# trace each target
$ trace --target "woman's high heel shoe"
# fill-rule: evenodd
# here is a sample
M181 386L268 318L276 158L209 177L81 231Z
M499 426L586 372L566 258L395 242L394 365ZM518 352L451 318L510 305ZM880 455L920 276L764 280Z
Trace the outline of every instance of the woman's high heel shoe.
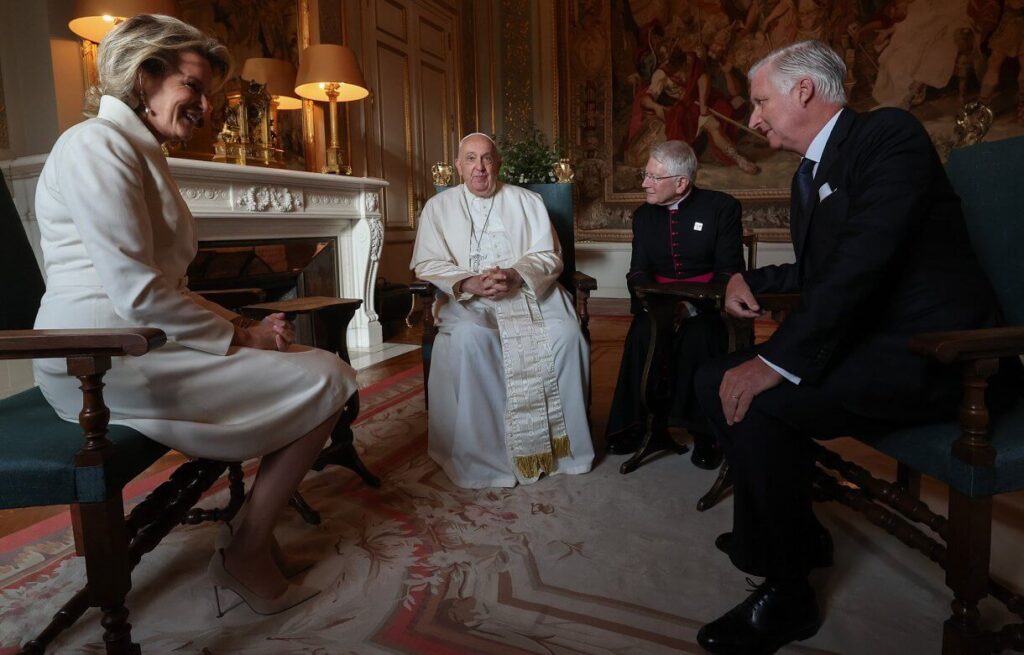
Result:
M243 585L227 571L224 565L224 553L219 549L209 563L208 574L213 584L218 615L219 618L242 603L237 603L225 609L221 607L221 592L227 590L233 592L255 613L263 615L273 615L283 612L308 600L320 593L319 589L295 585L289 585L281 595L272 599L267 599L257 595Z
M284 577L290 579L310 569L318 562L318 558L288 555L280 548L275 538L272 543L271 555ZM219 526L215 541L215 553L227 549L233 537L236 525L240 523L245 513L246 503L230 521L225 521Z

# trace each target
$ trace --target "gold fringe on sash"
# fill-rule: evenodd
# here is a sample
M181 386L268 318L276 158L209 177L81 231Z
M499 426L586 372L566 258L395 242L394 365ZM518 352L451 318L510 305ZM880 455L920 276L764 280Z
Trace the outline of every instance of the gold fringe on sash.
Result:
M554 458L559 459L569 457L571 456L570 443L568 435L561 435L552 439L552 451Z
M527 456L518 456L514 458L514 463L518 471L524 478L531 479L537 477L541 472L550 473L554 468L554 460L571 456L570 443L568 435L562 435L551 439L551 452L534 454Z
M548 472L552 470L554 459L551 452L547 453L540 453L527 456L519 456L514 458L514 462L517 469L522 476L527 479L535 478L542 472Z

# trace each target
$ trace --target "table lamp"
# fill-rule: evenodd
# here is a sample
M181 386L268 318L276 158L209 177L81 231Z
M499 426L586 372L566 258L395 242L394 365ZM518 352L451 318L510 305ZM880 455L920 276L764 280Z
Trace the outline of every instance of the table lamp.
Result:
M97 45L112 28L129 17L141 14L163 14L173 16L177 14L174 0L74 0L72 18L67 25L73 33L83 39L81 49L83 78L87 87L97 85L96 59Z
M321 172L335 174L350 174L351 168L343 164L337 137L337 103L363 99L369 95L360 67L352 50L345 46L330 44L311 45L303 51L295 84L295 93L301 97L316 101L328 101L330 118L330 144L327 148L325 166Z
M272 151L281 151L280 128L278 121L278 111L301 109L302 101L295 96L296 72L294 66L288 61L270 58L249 58L244 63L241 74L242 79L265 85L266 91L270 96L269 120L261 121L262 153L265 164L270 164L274 159Z
M174 0L75 0L73 6L72 19L68 24L69 29L78 36L94 43L99 43L112 28L129 17L141 14L161 14L173 16L177 14Z

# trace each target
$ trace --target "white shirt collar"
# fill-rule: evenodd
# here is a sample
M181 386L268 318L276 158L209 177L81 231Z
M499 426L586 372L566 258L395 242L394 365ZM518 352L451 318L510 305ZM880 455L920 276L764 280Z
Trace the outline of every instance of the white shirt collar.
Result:
M677 210L681 203L688 198L691 194L693 190L693 185L691 184L687 190L685 194L672 204L667 206L667 209L670 211Z
M463 183L463 189L468 206L473 210L486 212L491 203L494 201L494 196L497 195L498 190L496 187L495 194L485 198L476 195L469 190L467 185Z
M814 173L817 174L817 167L822 158L825 147L843 109L841 107L821 129L812 141L805 154L804 157L815 162Z

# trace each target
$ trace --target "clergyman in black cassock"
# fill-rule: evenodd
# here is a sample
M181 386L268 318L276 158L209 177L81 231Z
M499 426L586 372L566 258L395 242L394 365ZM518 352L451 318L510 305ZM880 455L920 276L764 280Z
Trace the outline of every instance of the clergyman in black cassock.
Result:
M627 282L631 295L631 310L634 316L625 341L623 355L606 431L609 452L622 455L637 449L645 427L641 398L641 381L650 338L650 318L633 291L637 285L685 280L723 283L743 268L741 205L733 196L695 186L697 161L691 148L682 141L669 141L655 147L647 164L643 183L648 202L634 211L632 253ZM693 391L693 376L700 365L725 352L727 340L725 328L718 310L703 311L694 307L691 315L681 322L673 340L671 376L672 395L668 423L673 426L686 427L695 436L694 463L705 468L716 468L721 459Z

